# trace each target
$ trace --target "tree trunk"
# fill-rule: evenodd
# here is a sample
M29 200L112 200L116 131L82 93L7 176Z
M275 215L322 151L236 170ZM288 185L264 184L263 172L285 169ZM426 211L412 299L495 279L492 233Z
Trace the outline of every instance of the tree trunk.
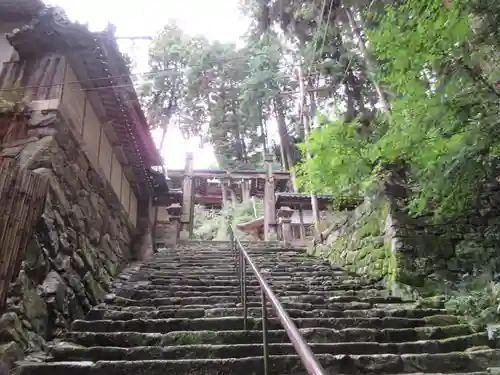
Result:
M365 41L363 36L360 31L354 18L353 13L349 7L344 6L344 10L347 16L349 23L351 29L358 41L358 46L360 49L362 55L365 60L367 68L369 74L376 91L379 97L379 102L381 105L384 112L390 112L390 106L385 95L380 86L375 78L375 65L372 60L366 47Z
M308 138L310 131L310 122L313 112L314 114L316 109L315 105L314 96L310 96L311 101L309 111L306 111L306 106L307 96L304 82L305 82L301 63L298 68L299 83L300 89L300 105L305 136L306 150L307 150L306 155L307 159L311 159L311 155L309 149L308 142ZM317 197L313 190L311 192L311 203L314 223L316 232L319 232L319 213Z
M32 237L35 226L43 210L48 184L48 177L30 171L21 169L13 159L0 159L0 206L2 210L0 217L0 314L4 311L10 283L18 275L25 250Z
M278 131L279 136L280 140L280 148L283 168L288 171L293 166L293 162L291 152L291 144L292 144L290 135L288 134L282 99L278 94L274 100Z

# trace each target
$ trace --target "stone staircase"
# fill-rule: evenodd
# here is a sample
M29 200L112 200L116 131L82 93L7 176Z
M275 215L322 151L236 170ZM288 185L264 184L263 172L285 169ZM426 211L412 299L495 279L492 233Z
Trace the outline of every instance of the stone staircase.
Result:
M168 374L217 375L221 374L250 375L263 375L261 313L258 283L249 270L248 279L249 331L243 331L242 311L233 255L227 243L195 243L159 253L151 260L129 267L114 284L113 294L88 314L85 320L74 321L71 331L54 342L46 361L22 363L21 375L161 375ZM450 373L468 373L485 374L500 362L500 350L492 349L486 333L475 333L466 325L460 324L456 317L447 315L441 306L426 309L390 296L381 284L367 278L349 274L340 268L307 256L303 250L279 249L274 245L262 250L254 246L248 251L329 374L381 373L385 374ZM269 335L272 374L307 374L277 318L270 310Z

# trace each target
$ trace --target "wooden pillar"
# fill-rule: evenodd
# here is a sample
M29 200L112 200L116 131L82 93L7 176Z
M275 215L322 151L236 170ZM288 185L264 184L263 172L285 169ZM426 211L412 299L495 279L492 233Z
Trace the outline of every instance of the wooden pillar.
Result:
M265 154L264 159L266 170L266 178L264 196L264 204L265 208L264 215L264 240L268 241L275 238L276 234L276 221L275 198L275 193L274 178L273 174L272 167L273 158L271 154Z
M186 156L184 171L183 190L183 194L182 213L180 221L181 227L181 231L180 236L181 240L186 240L190 239L192 235L193 225L194 203L193 169L193 153L189 152Z
M0 205L1 209L0 220L0 314L4 311L10 283L18 275L27 244L31 240L35 226L43 210L49 180L46 176L22 169L11 159L0 159Z

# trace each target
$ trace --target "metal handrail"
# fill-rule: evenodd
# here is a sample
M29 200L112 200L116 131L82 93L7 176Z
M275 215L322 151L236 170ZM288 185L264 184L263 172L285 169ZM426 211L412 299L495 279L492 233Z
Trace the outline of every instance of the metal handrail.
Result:
M263 353L264 361L264 375L269 375L270 368L269 363L268 322L267 308L266 305L268 300L273 308L309 375L328 375L315 356L288 314L269 285L263 277L236 235L233 226L230 224L229 229L231 248L234 253L236 266L239 277L240 294L243 310L243 319L244 331L248 330L248 313L246 283L247 282L246 273L247 265L249 265L260 285L262 310Z

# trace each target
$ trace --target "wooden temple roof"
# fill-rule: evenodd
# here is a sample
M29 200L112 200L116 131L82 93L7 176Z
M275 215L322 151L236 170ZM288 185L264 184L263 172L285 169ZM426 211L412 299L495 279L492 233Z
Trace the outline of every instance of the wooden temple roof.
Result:
M118 48L112 25L104 32L90 32L86 26L71 22L59 8L45 8L27 24L7 35L9 41L19 54L21 59L52 53L62 54L66 57L88 95L93 95L103 108L104 116L101 120L107 133L112 134L110 141L121 150L119 158L126 161L125 169L130 168L136 179L135 183L151 191L155 177L151 172L151 167L163 165L162 159L149 132L147 122L141 107L130 76L130 71Z

